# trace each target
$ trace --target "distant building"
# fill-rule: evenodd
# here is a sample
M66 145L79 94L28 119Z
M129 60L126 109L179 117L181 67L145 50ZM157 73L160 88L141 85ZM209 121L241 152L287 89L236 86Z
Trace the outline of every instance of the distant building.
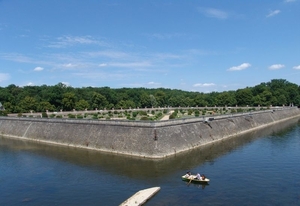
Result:
M1 102L0 103L0 109L1 111L5 110L5 109Z

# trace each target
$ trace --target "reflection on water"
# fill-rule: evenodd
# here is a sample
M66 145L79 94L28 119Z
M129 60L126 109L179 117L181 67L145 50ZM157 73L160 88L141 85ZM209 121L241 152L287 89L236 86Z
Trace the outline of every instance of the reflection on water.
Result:
M216 142L185 152L163 159L148 159L104 153L102 152L62 146L53 145L17 139L9 139L5 137L0 137L0 144L1 148L8 148L11 150L20 151L24 151L59 160L60 161L69 162L73 164L85 166L94 167L104 172L114 173L136 178L153 177L157 176L158 172L161 177L168 175L179 169L186 168L186 171L205 162L210 162L213 164L214 159L227 153L229 153L237 148L249 143L262 136L273 135L281 136L300 121L297 118L292 120L274 125L239 136L225 139L221 141Z

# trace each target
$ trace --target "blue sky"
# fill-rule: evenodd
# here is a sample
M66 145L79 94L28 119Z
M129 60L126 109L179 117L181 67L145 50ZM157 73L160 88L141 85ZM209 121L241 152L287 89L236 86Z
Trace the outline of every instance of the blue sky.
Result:
M236 90L240 88L250 87L274 79L285 79L290 82L300 85L300 0L221 0L175 1L153 0L149 1L133 0L124 1L78 0L53 0L49 1L33 0L0 0L0 86L5 87L11 84L20 86L33 85L53 85L62 82L73 87L102 87L107 86L112 88L135 87L157 88L159 87L204 92Z

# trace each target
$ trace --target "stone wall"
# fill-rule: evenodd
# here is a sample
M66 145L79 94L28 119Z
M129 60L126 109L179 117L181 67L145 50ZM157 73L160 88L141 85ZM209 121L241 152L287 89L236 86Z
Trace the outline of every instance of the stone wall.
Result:
M108 152L137 156L151 158L161 158L172 155L219 140L229 137L238 135L276 123L294 118L300 118L300 110L295 107L288 107L275 110L268 110L256 112L231 115L213 116L207 119L201 118L194 118L173 120L157 122L114 121L79 120L73 119L55 119L33 118L24 118L0 117L0 134L7 137L27 139L41 142L93 149Z

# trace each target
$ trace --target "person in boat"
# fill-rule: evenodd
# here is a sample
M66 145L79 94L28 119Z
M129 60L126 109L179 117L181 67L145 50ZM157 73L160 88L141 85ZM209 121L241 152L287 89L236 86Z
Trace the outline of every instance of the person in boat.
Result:
M200 174L198 173L197 172L196 178L194 178L200 180L201 178Z
M206 178L204 174L200 175L198 172L195 178L196 179L201 180L205 180Z
M189 178L191 175L191 173L192 172L188 171L185 176L187 178Z

